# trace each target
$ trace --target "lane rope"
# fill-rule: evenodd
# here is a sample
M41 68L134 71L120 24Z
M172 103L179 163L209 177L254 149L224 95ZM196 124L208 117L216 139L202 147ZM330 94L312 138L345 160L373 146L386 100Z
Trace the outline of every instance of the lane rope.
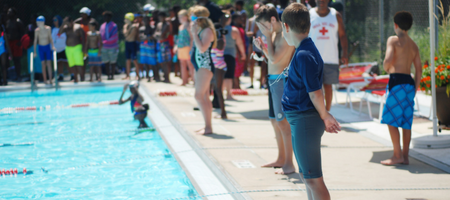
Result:
M91 103L73 104L65 106L63 105L49 106L51 105L42 106L36 107L38 106L20 107L8 107L0 109L0 113L11 113L19 111L42 111L56 109L56 110L63 109L74 108L93 107L107 106L114 105L119 105L119 102L116 100L112 101L104 101L96 103Z

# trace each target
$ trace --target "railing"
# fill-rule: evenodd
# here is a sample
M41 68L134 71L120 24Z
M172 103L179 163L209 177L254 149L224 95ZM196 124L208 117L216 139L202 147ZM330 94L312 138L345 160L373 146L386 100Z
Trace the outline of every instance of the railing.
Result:
M30 75L31 91L33 92L35 89L34 70L34 52L31 52L30 55Z
M33 91L37 89L37 87L34 78L35 78L34 65L34 52L31 52L30 55L30 75L31 91ZM55 86L55 90L58 90L59 88L58 80L57 67L57 62L56 51L53 51L53 60L54 70ZM45 70L41 73L46 73Z
M55 74L54 72L55 77L54 75L55 81L55 90L58 90L59 87L58 82L57 64L57 58L56 54L57 55L56 51L53 51L53 61Z

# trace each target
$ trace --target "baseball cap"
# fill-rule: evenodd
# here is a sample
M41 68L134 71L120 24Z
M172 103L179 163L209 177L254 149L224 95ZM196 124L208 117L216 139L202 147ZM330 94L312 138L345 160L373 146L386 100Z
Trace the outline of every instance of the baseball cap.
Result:
M143 10L146 11L153 11L155 8L150 4L146 4L145 6L144 4Z
M83 7L80 11L80 13L83 13L88 15L89 16L91 12L91 10L89 8L85 7Z
M36 20L38 22L45 22L45 17L41 15L42 16L37 17Z

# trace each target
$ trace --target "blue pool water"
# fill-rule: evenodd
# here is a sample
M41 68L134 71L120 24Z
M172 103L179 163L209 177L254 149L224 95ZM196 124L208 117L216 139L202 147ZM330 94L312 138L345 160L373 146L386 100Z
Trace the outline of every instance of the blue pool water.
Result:
M37 199L47 198L64 199L161 199L187 197L198 195L185 173L170 152L168 148L157 132L151 131L137 133L135 129L140 124L133 119L129 103L120 106L116 105L82 108L72 108L37 111L23 111L7 113L0 113L0 144L11 144L32 143L29 145L0 147L0 169L17 168L20 172L24 168L34 173L29 175L5 176L0 176L0 199L32 198ZM0 93L0 109L5 107L56 106L118 100L122 91L122 87L99 87L73 90L26 92L16 92ZM43 172L40 168L44 168L48 172ZM147 119L147 123L151 126L151 122Z

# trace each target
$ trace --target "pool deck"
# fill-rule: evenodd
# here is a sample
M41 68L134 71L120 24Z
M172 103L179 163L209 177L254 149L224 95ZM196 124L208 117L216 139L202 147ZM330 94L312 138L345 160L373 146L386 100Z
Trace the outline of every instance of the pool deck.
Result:
M234 96L238 101L225 101L229 120L213 119L214 134L206 136L196 135L193 131L199 129L204 125L201 113L192 109L198 105L193 96L194 89L192 84L182 87L180 78L171 76L172 84L141 81L148 93L157 104L153 105L168 112L171 117L172 122L178 125L183 134L188 135L204 155L201 159L208 159L215 173L221 173L223 181L228 183L227 187L234 187L234 191L242 191L241 195L234 196L243 199L307 199L305 188L297 173L289 175L276 175L271 168L258 167L275 159L277 155L275 136L270 122L267 116L268 108L268 102L267 95L245 96ZM388 158L392 155L392 150L388 131L386 126L370 119L366 113L356 114L342 104L345 102L345 94L337 93L339 103L333 106L331 112L342 124L342 131L338 134L325 133L322 139L322 162L324 177L331 194L332 199L374 199L447 199L450 195L450 149L411 149L410 165L384 166L378 163L382 160ZM426 118L414 118L413 137L431 134L432 123ZM161 97L157 95L161 90L178 92L179 96L169 96ZM103 81L107 85L118 85L127 82L120 80L121 76L117 76L116 81ZM4 89L13 89L19 87L27 88L27 83L13 84ZM250 81L248 77L241 77L242 87L248 86ZM77 84L83 86L99 85L86 82ZM372 105L373 113L378 113L378 105ZM71 87L73 83L63 82L62 87ZM215 108L213 116L218 115L219 110ZM354 98L355 108L359 99ZM442 134L449 134L450 132L443 130Z
M192 95L194 90L192 84L181 88L181 79L171 76L172 84L142 82L152 97L161 103L170 114L211 158L217 166L234 185L238 191L253 191L243 193L243 197L249 199L307 199L306 193L301 190L305 188L297 173L289 175L276 175L271 168L258 167L275 159L277 155L276 143L273 130L267 116L268 104L267 95L249 96L234 96L239 101L225 101L229 120L213 119L214 134L206 136L197 135L193 132L204 125L201 113L192 109L198 105ZM429 165L434 164L444 169L450 170L450 149L432 150L412 150L410 155L421 158L429 163L410 158L410 165L384 166L378 163L382 160L390 157L392 153L387 127L369 119L366 114L357 115L342 105L334 105L331 112L341 123L343 130L338 134L325 133L322 140L322 156L324 177L333 199L447 199L450 195L450 173ZM414 137L422 135L431 134L431 121L421 118L415 118L413 132ZM169 96L161 97L157 95L160 90L175 91L184 96ZM241 77L242 87L249 86L249 77ZM338 102L342 104L345 100L345 94L338 93ZM218 115L219 110L215 108L213 116ZM301 191L281 191L287 189L292 189ZM258 192L252 190L264 190Z

